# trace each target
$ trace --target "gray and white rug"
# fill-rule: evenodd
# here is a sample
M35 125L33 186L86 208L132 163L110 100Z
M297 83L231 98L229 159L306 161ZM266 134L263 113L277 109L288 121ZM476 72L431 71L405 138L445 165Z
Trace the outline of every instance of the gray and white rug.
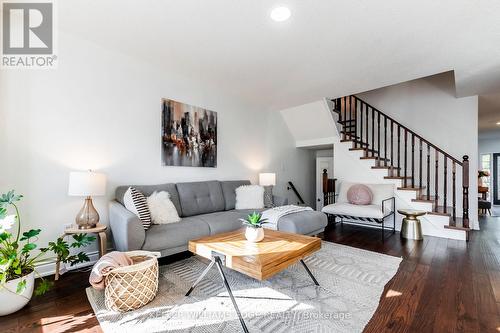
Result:
M258 281L229 269L224 269L237 302L250 332L362 332L377 307L385 285L396 273L403 259L327 242L322 242L322 249L305 260L321 286L316 287L300 263L295 265L266 281ZM104 293L91 288L87 288L87 295L104 332L238 332L242 330L234 309L215 266L189 297L183 296L206 266L206 262L196 256L185 260L160 267L159 294L150 304L138 310L123 314L107 310L104 303Z

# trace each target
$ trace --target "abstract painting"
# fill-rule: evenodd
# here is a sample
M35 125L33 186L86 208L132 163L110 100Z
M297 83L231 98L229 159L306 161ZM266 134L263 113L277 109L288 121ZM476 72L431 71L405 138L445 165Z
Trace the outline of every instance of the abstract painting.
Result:
M209 110L168 99L162 99L162 164L166 166L210 167L217 167L217 113Z

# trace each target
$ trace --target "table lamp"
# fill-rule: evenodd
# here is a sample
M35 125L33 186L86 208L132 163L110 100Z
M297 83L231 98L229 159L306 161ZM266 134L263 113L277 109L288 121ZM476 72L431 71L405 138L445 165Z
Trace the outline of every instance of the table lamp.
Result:
M276 185L276 174L274 173L260 173L259 176L259 184L264 187L265 190L264 195L264 203L265 207L274 207L273 198L272 188Z
M94 172L90 170L83 172L70 172L69 179L69 183L68 196L80 196L85 197L84 205L77 215L75 220L79 229L90 229L95 227L99 221L99 215L92 203L92 196L101 196L105 195L106 181L106 176L103 174Z

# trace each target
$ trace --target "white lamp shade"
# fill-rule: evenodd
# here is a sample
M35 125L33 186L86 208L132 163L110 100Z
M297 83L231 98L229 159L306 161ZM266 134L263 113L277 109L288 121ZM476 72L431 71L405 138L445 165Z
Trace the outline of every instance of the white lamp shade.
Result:
M259 184L262 186L275 186L276 184L276 174L274 173L260 173L259 176Z
M103 174L90 171L84 172L70 172L69 181L68 196L101 196L105 195L106 187L106 176Z

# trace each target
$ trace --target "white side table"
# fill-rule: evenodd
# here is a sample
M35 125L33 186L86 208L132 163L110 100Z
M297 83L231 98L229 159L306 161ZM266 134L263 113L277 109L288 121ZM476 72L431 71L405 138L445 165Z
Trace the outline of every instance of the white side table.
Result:
M64 233L62 236L63 238L68 235L81 234L97 234L97 238L99 247L99 258L106 254L106 249L107 239L106 234L107 226L101 224L97 224L95 228L87 229L79 229L76 225L69 228L65 229ZM56 262L55 280L59 280L60 263L59 258Z

